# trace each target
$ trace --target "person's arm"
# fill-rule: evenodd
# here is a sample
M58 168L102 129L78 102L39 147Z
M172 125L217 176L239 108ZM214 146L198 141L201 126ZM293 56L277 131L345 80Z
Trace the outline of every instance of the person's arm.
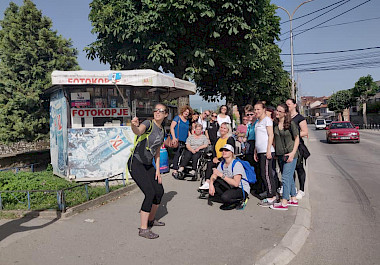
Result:
M214 178L213 182L215 181L217 177L218 177L222 178L225 182L234 187L238 187L239 186L242 175L241 174L237 174L232 177L234 178L224 177L223 179L223 174L220 170L216 169L215 168L213 174ZM211 180L210 178L210 182L211 184Z
M255 162L258 162L258 159L257 150L255 146L254 151L254 158Z
M146 126L143 124L139 124L139 119L136 117L134 117L131 122L131 128L134 134L138 135L142 135L146 130Z
M174 120L171 122L170 129L171 136L174 142L177 142L178 140L176 137L175 132L175 128L177 124L178 123Z
M296 153L298 149L300 138L298 134L298 129L294 123L295 122L292 122L290 130L292 130L291 132L294 137L294 146L292 152L285 154L289 156L289 157L287 161L288 163L292 162Z
M300 129L300 135L301 139L303 137L308 137L308 129L306 120L304 120L299 123L301 131Z
M267 129L268 139L267 151L266 155L267 159L271 159L272 157L271 147L273 144L274 135L273 130L273 126L267 126L266 129Z
M156 171L155 176L155 180L157 180L160 185L162 182L161 176L160 173L160 148L157 148L157 150L155 156Z

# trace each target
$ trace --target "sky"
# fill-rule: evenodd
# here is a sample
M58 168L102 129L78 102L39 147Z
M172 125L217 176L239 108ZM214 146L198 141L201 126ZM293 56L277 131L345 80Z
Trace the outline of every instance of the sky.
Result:
M351 69L323 71L309 71L310 64L317 61L322 62L330 61L327 65L337 64L340 69L342 63L352 62L368 66L370 61L376 59L380 62L380 49L374 49L355 52L351 52L311 55L296 55L300 53L314 53L360 49L380 46L380 34L378 33L380 24L380 13L380 0L315 0L301 6L293 16L295 80L298 84L300 96L328 96L337 91L352 88L361 76L372 75L375 81L380 80L380 63L374 68ZM87 17L90 11L89 4L92 0L33 0L38 9L42 10L42 14L52 19L54 30L64 37L73 41L73 46L79 50L78 63L83 70L109 70L109 65L101 64L98 60L92 61L86 58L86 53L82 50L95 40L96 36L91 33L92 26ZM282 51L281 57L284 63L286 70L290 72L290 53L289 27L288 16L285 11L278 9L276 14L281 17L281 40L277 42ZM190 96L190 106L199 109L216 109L217 105L223 104L224 100L217 103L206 103L200 96ZM272 0L272 3L283 7L291 13L304 0ZM0 19L3 19L4 12L11 1L7 0L0 0ZM323 28L316 28L298 35L303 30L315 26L326 21L319 27L328 26ZM295 18L306 15L328 6L333 6L302 18ZM22 5L23 0L12 0L18 5ZM315 20L298 28L297 27L311 19ZM363 3L364 4L356 8L354 7ZM346 60L357 58L353 61ZM326 15L320 15L328 11ZM351 23L359 20L363 21Z

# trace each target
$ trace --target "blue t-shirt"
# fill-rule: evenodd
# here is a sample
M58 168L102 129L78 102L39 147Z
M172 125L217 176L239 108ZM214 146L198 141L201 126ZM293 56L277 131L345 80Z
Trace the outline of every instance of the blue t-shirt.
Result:
M175 134L176 138L180 141L186 142L188 136L189 128L189 122L187 119L185 123L179 116L175 116L173 120L174 121L177 123L174 129Z
M255 121L255 122L248 125L247 132L246 134L247 140L255 140L255 126L258 120Z

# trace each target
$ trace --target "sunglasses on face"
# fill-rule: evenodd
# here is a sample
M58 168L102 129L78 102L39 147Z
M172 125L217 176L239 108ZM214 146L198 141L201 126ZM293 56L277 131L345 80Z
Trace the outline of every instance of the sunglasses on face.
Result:
M212 117L216 118L218 116L216 115L212 115Z
M153 112L157 112L164 113L167 111L164 109L160 109L157 108L153 109Z
M225 152L231 152L231 151L227 149L223 149L220 151Z
M254 116L254 114L252 113L248 114L245 115L247 116Z
M283 113L285 113L285 111L280 110L276 110L276 112Z

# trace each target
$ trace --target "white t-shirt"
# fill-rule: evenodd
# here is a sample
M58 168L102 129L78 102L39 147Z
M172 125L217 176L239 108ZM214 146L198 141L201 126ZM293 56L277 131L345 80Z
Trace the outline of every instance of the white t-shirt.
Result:
M255 146L258 154L259 153L265 153L267 152L268 138L267 127L270 126L273 128L273 122L269 117L265 117L262 121L258 120L255 126ZM273 145L271 147L271 152L275 152Z
M217 117L217 121L220 127L222 123L226 122L230 124L231 124L231 120L229 115L225 115L227 116L225 118L221 118L219 114Z

